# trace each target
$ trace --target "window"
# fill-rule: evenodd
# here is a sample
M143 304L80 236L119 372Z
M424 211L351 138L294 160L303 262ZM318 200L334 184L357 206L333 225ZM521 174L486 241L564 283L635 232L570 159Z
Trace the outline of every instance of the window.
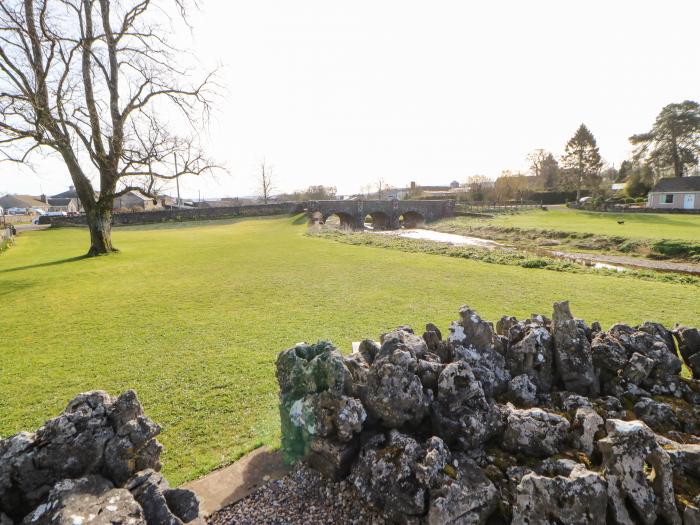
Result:
M667 204L672 204L674 199L674 195L672 194L666 194L662 196L662 203Z

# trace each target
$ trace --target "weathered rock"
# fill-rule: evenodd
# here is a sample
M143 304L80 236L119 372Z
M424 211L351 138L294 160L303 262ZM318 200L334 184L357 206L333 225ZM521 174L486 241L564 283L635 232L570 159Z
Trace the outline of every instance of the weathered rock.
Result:
M700 352L700 332L697 328L680 326L682 327L676 327L673 333L678 343L678 348L681 355L686 362L692 356Z
M331 343L323 341L313 345L303 343L280 353L276 363L276 372L281 394L295 400L303 397L308 394L326 391L336 395L341 395L346 393L347 384L350 380L349 373L345 367L342 355Z
M508 387L508 382L511 377L509 372L505 367L505 359L501 354L492 349L480 350L474 347L455 346L453 350L453 359L464 361L469 364L473 373L477 380L481 382L485 395L490 398L505 392Z
M438 358L432 354L427 354L425 359L419 359L416 368L416 375L419 377L424 389L429 389L436 392L439 375L446 365L440 362Z
M142 509L128 490L121 488L114 488L113 484L100 476L91 475L77 479L67 479L60 481L51 489L46 500L25 517L22 523L26 525L76 525L86 523L98 525L146 525L146 521Z
M431 353L438 353L442 342L440 336L436 332L432 331L426 331L423 335L423 339L425 342L428 349Z
M521 323L511 327L508 347L506 351L506 364L510 372L514 376L526 374L537 387L538 391L542 393L549 392L554 382L554 365L553 340L549 331L542 325L535 323Z
M276 371L280 389L280 414L282 429L282 451L289 460L299 459L309 452L311 442L315 436L334 436L341 440L349 441L355 433L359 432L366 417L366 413L360 400L346 395L358 391L365 392L367 387L359 382L355 389L353 375L339 351L328 342L320 342L314 345L300 344L279 354L276 365ZM367 380L368 370L364 376L359 372L366 369L365 358L371 358L373 346L371 340L360 345L362 351L356 354L351 366L359 380Z
M594 401L594 405L597 412L605 419L611 418L616 419L621 419L626 416L626 412L623 407L622 404L618 398L611 396L603 396L605 397L598 398Z
M463 449L468 450L479 446L498 434L503 429L503 422L501 412L495 404L487 400L480 382L476 379L469 365L463 361L456 361L447 365L439 377L437 395L432 405L432 420L434 432L450 444L457 442Z
M438 338L438 340L442 340L442 334L440 330L435 324L431 323L427 323L425 327L425 331L428 332L432 332L436 334Z
M458 524L462 525L479 524L484 524L495 510L498 504L498 490L475 463L461 454L452 464L446 466L433 484L436 488L430 490L430 502L427 520L428 525Z
M199 501L197 497L192 491L183 489L171 489L162 475L149 469L138 473L127 482L126 487L141 506L145 517L148 524L169 525L181 525L185 523L195 523L204 525L199 513Z
M592 359L591 346L585 330L573 317L570 311L568 301L554 303L553 325L554 351L556 368L566 389L584 395L597 395L599 388L598 379L594 371Z
M661 440L657 436L657 441L670 456L673 466L674 474L679 475L683 474L693 477L700 482L700 444L682 444L666 439Z
M510 329L514 326L518 324L518 320L512 316L503 316L496 322L496 333L502 336L509 337Z
M684 510L683 517L683 525L700 525L700 502L692 504L688 504Z
M655 364L653 371L653 376L658 378L668 375L678 374L681 369L681 362L675 352L675 348L669 348L662 337L621 324L616 324L610 329L610 333L628 352L630 356L634 353L638 353L654 360Z
M656 364L654 360L639 353L634 352L620 374L624 379L633 384L638 385L648 377Z
M553 393L552 398L559 409L572 415L573 415L576 410L580 408L591 408L592 405L588 398L572 392L564 391Z
M619 371L626 365L628 358L628 352L616 339L606 332L598 332L594 337L591 343L591 351L594 368L602 385L604 385L617 376Z
M350 480L363 498L383 510L389 519L399 523L405 523L412 519L416 520L427 512L427 488L416 479L417 465L425 458L425 451L415 439L393 430L386 435L377 434L372 437L362 446L357 460L353 465Z
M316 470L320 472L327 478L336 481L343 479L349 474L352 463L358 451L358 440L355 439L349 442L341 442L336 439L330 438L314 438L310 444L309 451L304 459L307 464Z
M532 473L526 474L519 483L514 507L512 525L569 524L573 525L602 524L606 523L606 510L607 504L606 481L600 474L587 470L583 465L578 464L565 476L547 477Z
M565 443L570 426L568 421L562 416L548 412L539 408L523 409L517 409L509 404L505 431L503 435L503 447L507 450L521 452L538 457L550 456L559 452Z
M414 351L407 347L399 337L389 337L384 340L380 351L370 369L367 376L367 392L362 401L367 411L372 418L388 428L398 428L406 424L419 424L428 413L432 397L429 391L424 391L421 381L417 374L418 361Z
M700 352L696 352L696 353L689 357L686 361L687 365L691 370L694 378L700 378Z
M14 519L19 519L41 503L55 484L65 479L76 479L92 474L101 474L117 486L123 485L129 477L139 470L146 468L160 469L161 445L154 439L160 431L160 427L146 417L134 391L127 391L116 399L101 391L80 394L70 402L62 414L48 421L34 434L22 433L0 441L0 512L4 512Z
M409 327L399 327L397 329L382 336L381 341L382 345L391 340L395 340L401 342L404 348L411 352L414 357L420 359L424 358L428 352L428 347L425 340L413 333L412 329Z
M335 435L341 441L350 441L355 433L359 433L366 418L366 413L360 400L341 395L336 397L328 391L323 392L311 394L295 401L290 408L289 415L292 424L301 428L310 435L325 437Z
M453 324L450 328L451 333L449 337L449 341L465 347L473 347L479 351L490 350L494 350L494 343L495 335L492 323L484 321L481 318L476 312L465 305L460 308L460 321Z
M525 374L520 375L515 377L509 382L508 391L509 395L514 402L518 405L529 407L535 404L537 395L537 386L530 380L529 376Z
M659 402L647 397L641 399L634 405L633 410L636 416L656 431L661 432L666 432L670 430L680 428L680 424L670 404Z
M637 327L637 330L645 332L653 336L655 336L661 339L671 351L675 351L675 341L672 332L668 330L660 323L646 321Z
M575 445L589 456L593 455L596 436L604 427L604 420L596 411L591 408L582 407L576 410L572 427L574 437Z
M641 421L628 422L609 418L606 422L607 437L598 441L598 447L602 454L604 470L608 484L608 498L613 517L618 523L625 524L639 522L649 525L654 524L660 515L667 523L681 525L680 517L675 507L673 483L673 469L669 454L657 444L654 433Z

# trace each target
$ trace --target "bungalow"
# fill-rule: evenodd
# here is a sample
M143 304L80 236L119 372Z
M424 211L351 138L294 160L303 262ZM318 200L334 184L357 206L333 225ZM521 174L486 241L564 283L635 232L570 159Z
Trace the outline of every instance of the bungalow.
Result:
M149 211L158 209L162 209L161 203L156 199L148 197L137 191L133 190L115 199L113 207L115 211Z
M75 198L62 198L50 197L45 201L50 205L49 212L65 212L72 215L79 213L80 209L79 199Z
M6 210L13 208L23 209L32 214L31 210L34 209L45 211L49 211L49 204L33 196L27 195L6 195L0 198L0 206Z
M652 189L648 195L648 208L657 209L681 209L700 210L700 176L693 176L689 177L684 177L662 178Z
M77 191L74 186L70 185L68 190L58 194L49 197L48 201L49 203L56 202L58 207L62 201L66 205L71 209L61 210L58 211L81 212L85 210L84 209L78 195ZM62 199L71 199L72 202L66 201Z

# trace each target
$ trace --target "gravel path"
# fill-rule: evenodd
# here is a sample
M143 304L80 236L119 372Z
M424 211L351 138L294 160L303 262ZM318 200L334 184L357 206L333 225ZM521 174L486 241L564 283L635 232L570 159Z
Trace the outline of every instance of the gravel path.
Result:
M387 522L359 496L348 482L328 483L316 472L300 464L285 477L268 483L249 496L211 515L208 519L209 525L297 524L312 525L331 524L383 525Z

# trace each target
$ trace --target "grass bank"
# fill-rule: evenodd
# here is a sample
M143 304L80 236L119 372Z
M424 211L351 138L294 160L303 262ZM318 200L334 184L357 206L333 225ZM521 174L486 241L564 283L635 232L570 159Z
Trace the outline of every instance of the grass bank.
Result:
M532 269L544 269L561 272L599 274L628 279L635 278L646 280L677 283L689 285L700 286L700 277L676 273L628 269L623 273L612 269L589 267L553 257L532 255L522 251L510 250L491 250L483 248L459 246L425 240L411 239L391 235L375 235L359 232L345 232L337 230L324 230L308 234L355 246L370 246L400 250L406 252L432 254L480 261L488 263L522 267ZM460 233L459 229L451 232ZM447 231L450 229L443 229L439 231Z
M135 387L149 415L163 426L165 473L174 484L191 479L233 460L256 444L276 442L278 434L277 391L273 365L278 352L302 340L329 339L348 352L351 341L378 334L402 323L420 327L429 320L445 328L466 302L490 320L506 313L522 317L538 311L550 314L553 301L569 298L575 314L590 321L639 323L646 319L700 326L700 297L695 286L592 274L556 272L365 246L354 246L305 235L306 228L287 217L214 223L184 223L114 229L114 243L123 251L115 256L90 259L81 258L87 247L87 231L74 228L21 233L16 247L0 256L0 296L3 302L0 362L0 436L37 428L48 417L57 414L77 392L100 388L115 394Z
M700 215L636 213L622 213L590 212L571 209L564 207L550 207L548 211L536 210L511 214L500 214L487 222L495 226L506 226L535 229L588 233L611 236L620 236L630 238L653 239L679 239L691 241L698 241L700 237Z
M680 216L676 222L670 223L660 214L611 214L562 209L549 211L536 210L498 215L489 219L469 217L458 217L442 220L430 225L432 229L445 232L469 235L506 242L522 248L557 246L560 250L646 257L654 259L669 259L700 263L700 216ZM644 227L648 228L647 237L639 236ZM639 217L652 218L648 221L638 221Z

